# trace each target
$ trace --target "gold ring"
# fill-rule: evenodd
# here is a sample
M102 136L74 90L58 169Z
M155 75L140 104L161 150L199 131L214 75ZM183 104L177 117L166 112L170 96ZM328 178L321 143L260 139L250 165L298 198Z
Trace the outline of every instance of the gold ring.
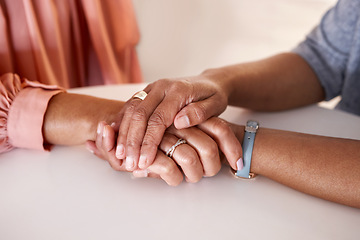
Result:
M180 138L166 153L166 155L170 158L172 158L174 152L176 148L177 147L182 144L186 144L187 143L186 140Z
M146 98L147 94L146 92L142 90L143 91L140 91L134 94L133 97L134 98L138 98L142 100L144 100Z

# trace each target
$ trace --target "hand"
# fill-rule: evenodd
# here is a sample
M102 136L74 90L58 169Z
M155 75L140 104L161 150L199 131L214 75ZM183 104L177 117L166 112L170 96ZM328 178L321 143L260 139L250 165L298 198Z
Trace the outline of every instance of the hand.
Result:
M155 160L153 164L144 170L137 169L133 172L134 176L141 177L147 176L152 177L161 178L166 181L169 185L178 185L183 179L182 174L183 172L188 182L197 182L204 176L213 176L220 170L221 166L218 149L216 142L201 130L195 127L179 130L173 127L168 128L165 134L157 152ZM126 170L123 161L115 157L115 138L116 140L115 130L104 122L100 122L98 128L96 142L88 141L87 146L94 154L108 161L115 170L122 171ZM231 131L226 122L215 119L204 124L203 128L209 130L214 130L213 134L217 139L227 138L221 148L232 154L240 154L239 150L242 146L234 144L236 137ZM179 146L175 149L172 160L163 153L176 143L179 138L185 139L188 142ZM233 160L232 166L235 166L235 160Z
M212 137L212 138L217 144L222 153L226 160L234 170L238 170L243 167L242 152L242 147L240 143L242 142L244 131L244 126L242 126L230 123L223 119L217 117L213 117L203 123L199 124L197 127L207 134Z
M139 99L135 98L130 99L125 105L120 113L121 121L117 143L116 155L118 159L126 159L126 169L133 172L138 166L142 169L148 168L153 162L157 153L157 150L165 131L170 125L174 124L177 129L181 129L196 125L213 116L220 114L226 109L227 103L227 92L219 83L203 74L199 76L182 79L165 79L157 81L147 86L144 90L148 95L143 101Z

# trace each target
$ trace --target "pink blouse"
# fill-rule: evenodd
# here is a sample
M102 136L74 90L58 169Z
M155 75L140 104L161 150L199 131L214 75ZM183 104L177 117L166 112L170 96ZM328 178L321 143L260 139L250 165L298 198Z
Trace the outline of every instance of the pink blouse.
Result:
M2 0L0 4L0 129L0 152L4 152L16 147L43 149L42 124L47 105L52 96L67 88L104 84L129 83L142 82L141 75L135 47L139 39L139 34L131 0Z

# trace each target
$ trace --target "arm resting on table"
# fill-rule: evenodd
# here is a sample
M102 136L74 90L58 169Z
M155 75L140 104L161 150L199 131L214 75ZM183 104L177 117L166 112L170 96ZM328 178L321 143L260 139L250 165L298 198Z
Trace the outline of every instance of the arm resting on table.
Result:
M51 144L72 145L85 143L88 140L95 140L97 124L101 121L105 121L109 124L117 120L118 114L123 106L123 102L93 97L84 95L65 93L59 93L52 98L49 103L44 119L43 131L45 142Z
M260 128L255 140L252 164L251 168L253 172L263 175L283 184L298 190L324 199L355 207L360 208L360 141L356 140L328 137L262 128Z

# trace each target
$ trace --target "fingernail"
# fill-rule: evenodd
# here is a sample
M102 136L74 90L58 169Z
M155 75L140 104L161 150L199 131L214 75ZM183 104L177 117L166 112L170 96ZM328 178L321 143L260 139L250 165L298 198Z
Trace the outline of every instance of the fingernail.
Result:
M86 149L93 154L94 154L94 150L92 149L88 146L86 146Z
M102 128L102 124L100 122L97 127L97 134L99 135L101 132Z
M125 158L124 157L124 146L123 144L119 144L116 148L116 154L115 152L116 158L121 159Z
M186 115L183 116L177 119L177 123L179 123L176 125L180 127L178 128L186 128L190 126L190 121L188 116Z
M110 126L113 128L114 127L116 123L114 122L112 122Z
M236 162L237 168L237 170L241 170L243 167L243 159L241 158Z
M149 170L147 169L143 170L137 170L133 171L133 176L136 178L144 178L148 177L149 173Z
M129 172L130 171L133 169L134 165L134 159L131 157L126 157L126 168Z
M103 128L103 138L106 138L108 135L108 130L105 125Z
M139 168L141 168L142 169L146 167L147 161L147 157L145 155L141 155L139 161Z

